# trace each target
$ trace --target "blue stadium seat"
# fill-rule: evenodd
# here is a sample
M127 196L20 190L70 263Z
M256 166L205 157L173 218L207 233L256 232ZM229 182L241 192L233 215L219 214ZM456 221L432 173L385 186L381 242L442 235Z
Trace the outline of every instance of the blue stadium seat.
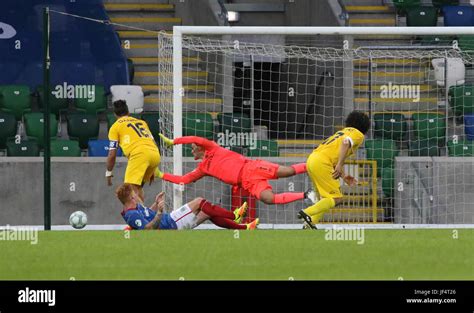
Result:
M88 156L93 157L105 157L108 155L109 147L109 140L90 140L88 143ZM117 152L117 156L122 156L123 154L121 149L119 148Z
M444 17L444 26L474 26L474 8L470 6L443 6L442 10Z
M465 129L466 137L469 140L474 140L474 115L465 115L464 118Z

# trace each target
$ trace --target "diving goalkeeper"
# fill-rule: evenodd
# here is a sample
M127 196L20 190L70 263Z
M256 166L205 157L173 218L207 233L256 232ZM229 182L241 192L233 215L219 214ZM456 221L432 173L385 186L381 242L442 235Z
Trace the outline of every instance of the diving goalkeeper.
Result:
M164 180L177 184L188 184L196 181L205 176L212 176L227 184L240 186L261 201L267 204L283 204L307 198L311 200L315 197L313 191L274 194L268 180L289 177L297 174L306 173L306 163L295 164L291 166L282 166L262 160L252 160L247 158L242 155L219 146L216 142L201 137L193 136L184 136L173 140L159 134L165 144L169 146L176 144L192 144L192 154L196 160L202 160L196 169L182 176L178 176L167 173L163 173L157 170L156 175Z
M353 111L348 116L345 123L345 128L339 131L321 143L309 156L306 163L308 174L314 186L318 191L321 198L317 203L299 212L298 217L304 220L311 228L315 228L314 224L318 223L325 213L329 210L342 202L343 196L340 189L339 178L343 178L346 183L351 186L355 185L357 182L353 177L344 174L343 168L345 160L357 150L362 143L365 135L368 131L370 127L370 121L367 115L358 111Z

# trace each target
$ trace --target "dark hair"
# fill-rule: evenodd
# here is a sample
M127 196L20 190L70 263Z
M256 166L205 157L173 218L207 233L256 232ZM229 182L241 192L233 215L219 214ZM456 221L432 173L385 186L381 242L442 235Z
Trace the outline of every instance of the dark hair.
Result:
M352 111L348 116L345 122L345 126L348 127L356 128L357 129L365 135L368 131L370 127L370 120L366 114L362 112L358 111Z
M129 112L127 104L125 100L118 100L113 102L114 109L114 113L118 116L125 116L129 114Z

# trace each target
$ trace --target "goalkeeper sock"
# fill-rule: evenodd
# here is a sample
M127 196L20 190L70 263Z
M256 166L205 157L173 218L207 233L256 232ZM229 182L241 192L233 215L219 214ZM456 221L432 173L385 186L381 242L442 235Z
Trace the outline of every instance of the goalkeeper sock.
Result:
M275 194L273 203L276 204L283 204L295 201L304 199L304 192L299 192L301 193L285 193Z
M319 220L324 214L326 212L330 209L335 207L336 204L334 199L332 198L323 198L315 204L305 209L304 212L308 215L312 217L313 223L315 218L319 222ZM313 216L315 216L314 220Z
M295 170L295 175L305 173L307 172L306 163L297 163L299 164L294 164L290 166Z
M225 209L216 205L214 205L206 200L202 200L199 207L202 211L203 212L212 218L215 217L220 217L222 218L234 220L235 216L233 212Z
M247 229L247 226L243 224L239 224L230 219L219 217L212 217L210 220L216 225L223 228L230 229Z

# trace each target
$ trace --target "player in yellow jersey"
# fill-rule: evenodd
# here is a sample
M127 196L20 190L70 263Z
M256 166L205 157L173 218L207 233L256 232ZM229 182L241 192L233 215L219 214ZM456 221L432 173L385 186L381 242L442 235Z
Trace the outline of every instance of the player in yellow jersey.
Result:
M370 127L370 121L367 115L358 111L353 111L348 116L345 123L345 128L323 141L310 155L307 160L307 172L312 182L314 187L318 192L321 199L313 205L298 213L298 218L303 219L311 228L315 228L314 224L318 223L326 212L337 205L342 202L342 194L340 188L339 178L343 178L348 185L354 185L358 182L353 177L344 174L343 168L346 158L353 154L363 142L364 138Z
M151 183L154 179L154 173L160 162L160 154L157 146L146 122L142 120L129 116L128 107L125 100L118 100L113 103L114 107L114 113L117 119L110 129L108 135L110 143L109 148L109 153L107 159L107 170L105 175L109 186L112 186L112 173L115 163L118 146L122 148L124 155L128 158L128 162L125 174L124 182L132 185L143 202L144 196L142 186L147 182Z

